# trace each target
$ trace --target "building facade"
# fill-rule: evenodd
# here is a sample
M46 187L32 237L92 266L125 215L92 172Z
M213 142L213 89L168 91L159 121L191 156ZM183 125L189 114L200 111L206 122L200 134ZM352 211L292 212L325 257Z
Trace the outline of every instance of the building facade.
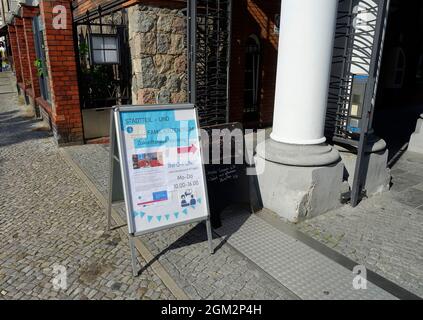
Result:
M19 90L38 111L39 116L49 123L59 145L106 141L109 132L110 110L114 105L141 104L162 104L192 102L197 105L202 127L238 121L246 128L273 128L265 147L257 146L256 161L265 161L267 170L259 179L264 205L276 212L290 212L289 220L296 221L319 214L339 205L342 196L352 190L372 195L389 189L390 176L387 163L395 155L395 149L410 138L423 103L421 92L423 57L422 37L415 38L412 31L422 32L423 5L419 3L405 4L401 1L361 0L236 0L102 0L79 0L3 1L1 5L7 28L7 37ZM360 175L356 175L357 154L362 155L367 167ZM394 134L389 128L395 125L400 113L408 116ZM419 141L422 130L420 120L413 141ZM365 97L371 98L370 109L364 112ZM374 92L368 93L370 86L374 86ZM363 135L367 142L360 145ZM406 99L412 107L403 105Z
M110 107L117 104L137 104L180 103L189 101L188 69L187 1L62 1L56 2L34 1L2 1L7 5L3 11L9 20L7 33L12 54L16 59L14 64L19 88L26 99L50 125L59 144L80 143L108 137ZM277 56L279 1L224 1L216 0L197 3L199 15L219 6L229 22L225 35L224 43L228 48L224 67L225 79L219 84L204 81L198 92L205 92L204 97L197 103L206 108L222 90L209 88L224 86L229 92L222 101L224 116L204 115L210 118L205 124L213 124L231 121L243 122L247 127L264 127L272 124ZM91 48L93 41L118 41L117 61L94 61ZM60 12L61 7L66 8L66 27L62 29L46 28ZM218 18L198 19L199 28L210 35ZM203 63L213 72L211 58ZM197 55L204 57L211 54L206 49ZM61 71L67 71L66 76L60 77ZM55 7L58 12L47 12ZM61 93L61 88L65 89L66 93ZM214 44L207 43L210 49ZM69 55L73 49L73 58Z

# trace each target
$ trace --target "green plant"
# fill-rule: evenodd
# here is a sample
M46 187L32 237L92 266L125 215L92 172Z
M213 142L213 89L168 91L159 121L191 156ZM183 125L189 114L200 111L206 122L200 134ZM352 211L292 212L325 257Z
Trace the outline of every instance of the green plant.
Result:
M42 60L37 58L36 60L35 58L34 65L37 69L37 75L40 77L44 75L43 61Z
M89 48L87 43L85 42L81 42L79 45L79 53L81 57L85 58L89 51Z

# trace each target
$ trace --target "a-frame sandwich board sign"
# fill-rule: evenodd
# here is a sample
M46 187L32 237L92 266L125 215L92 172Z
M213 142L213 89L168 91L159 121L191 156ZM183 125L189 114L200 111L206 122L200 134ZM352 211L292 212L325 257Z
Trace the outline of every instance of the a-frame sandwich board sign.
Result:
M213 253L212 242L212 235L203 156L201 148L200 134L197 109L191 104L178 104L176 105L159 105L117 106L112 109L110 133L110 168L109 201L107 213L108 228L111 228L111 215L113 203L124 200L125 204L133 271L134 275L138 275L135 248L133 241L134 237L153 232L193 222L205 221L210 253Z

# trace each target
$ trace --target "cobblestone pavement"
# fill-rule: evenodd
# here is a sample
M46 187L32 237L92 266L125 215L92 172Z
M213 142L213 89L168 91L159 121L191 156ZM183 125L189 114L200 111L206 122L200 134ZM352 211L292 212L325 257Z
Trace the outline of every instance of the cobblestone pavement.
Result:
M392 171L393 178L391 191L371 198L361 202L357 208L346 206L297 225L298 229L344 255L416 294L423 298L423 156L407 152L401 158L395 165Z
M176 282L186 293L191 299L298 299L295 295L261 270L247 259L225 243L225 239L215 236L213 245L218 248L213 256L208 253L205 226L201 223L187 225L154 233L140 237L149 250L154 254ZM108 147L100 145L86 145L65 148L66 151L104 195L106 197L108 181ZM119 210L123 217L123 210Z
M0 299L169 299L174 297L156 274L148 267L138 278L133 278L129 255L129 250L126 238L121 238L117 231L105 233L104 209L99 205L89 190L61 157L52 137L46 132L40 130L38 121L20 116L23 106L18 106L16 94L0 94L0 276ZM55 290L52 279L64 269L55 265L65 266L67 275L67 289ZM64 285L63 281L58 280L57 284Z

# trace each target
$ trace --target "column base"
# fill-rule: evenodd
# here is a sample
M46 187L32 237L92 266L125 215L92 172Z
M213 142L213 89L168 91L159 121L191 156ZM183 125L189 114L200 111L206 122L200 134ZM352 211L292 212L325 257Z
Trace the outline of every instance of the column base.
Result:
M343 182L343 175L344 167L340 160L339 153L333 148L327 144L313 145L293 145L276 142L269 138L266 142L258 145L255 160L260 191L264 207L273 211L283 218L295 223L324 213L341 205L341 194L348 190Z
M423 154L423 114L421 114L420 117L417 122L416 129L416 130L411 136L408 148L409 151L418 153Z
M390 171L387 164L388 162L388 150L386 147L386 142L382 139L373 135L368 138L368 143L366 147L364 162L367 166L367 173L364 188L368 197L387 191L389 191L391 178ZM357 154L341 146L336 146L340 154L346 170L346 175L351 188L353 184L356 162L357 158Z

